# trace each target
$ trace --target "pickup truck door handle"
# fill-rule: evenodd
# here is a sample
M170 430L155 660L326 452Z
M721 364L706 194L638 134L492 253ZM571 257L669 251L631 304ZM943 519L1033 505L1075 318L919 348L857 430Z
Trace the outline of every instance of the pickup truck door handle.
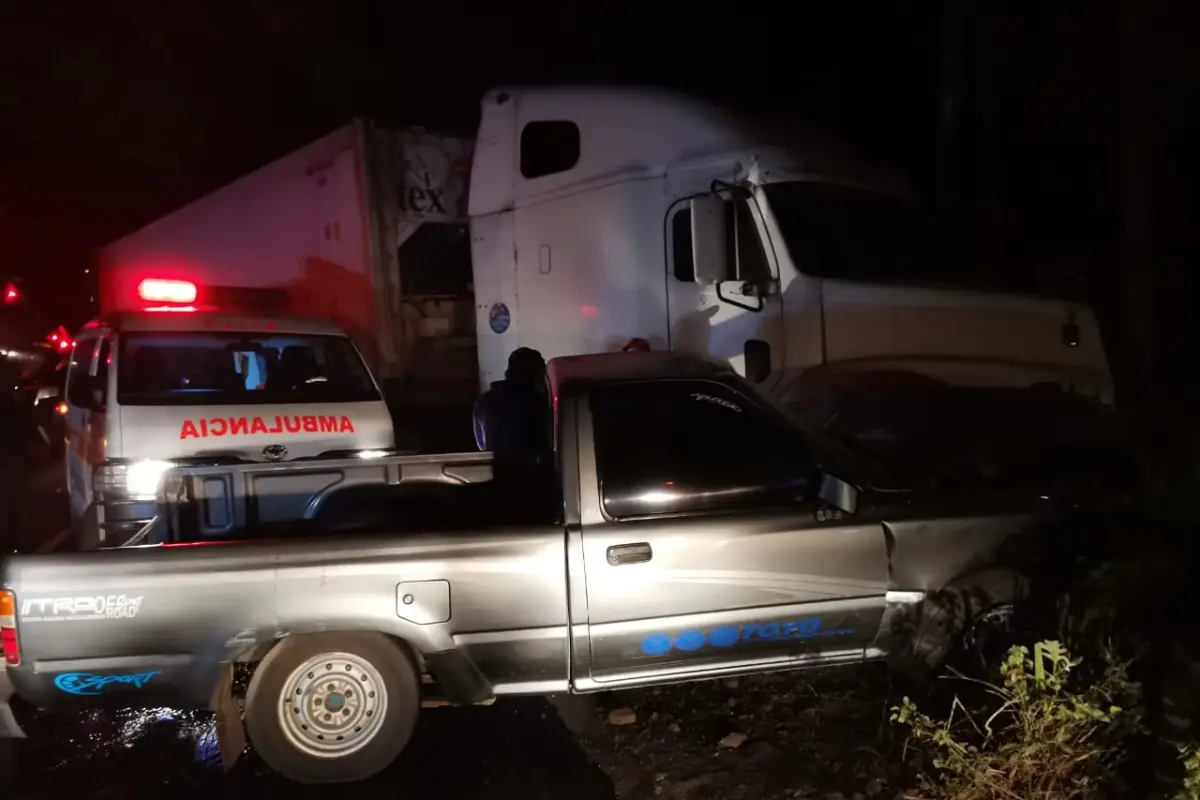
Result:
M628 564L648 562L652 557L652 549L649 543L644 542L612 546L607 549L606 554L609 565L616 566Z

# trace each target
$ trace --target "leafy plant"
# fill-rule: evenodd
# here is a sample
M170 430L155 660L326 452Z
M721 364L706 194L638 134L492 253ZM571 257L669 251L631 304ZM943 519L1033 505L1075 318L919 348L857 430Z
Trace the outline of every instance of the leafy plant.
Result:
M957 695L943 721L921 711L907 696L892 710L891 721L909 727L911 740L932 751L936 776L922 778L919 797L937 800L1071 800L1102 796L1125 755L1122 742L1140 728L1139 686L1128 678L1127 666L1106 652L1104 668L1088 686L1072 687L1071 671L1080 664L1058 641L1042 641L1034 646L1032 656L1026 646L1014 646L1001 666L1001 685L955 676L984 688L985 708L969 710Z
M1200 746L1194 746L1189 748L1183 748L1181 752L1181 759L1184 765L1185 773L1182 789L1176 794L1176 800L1200 800Z

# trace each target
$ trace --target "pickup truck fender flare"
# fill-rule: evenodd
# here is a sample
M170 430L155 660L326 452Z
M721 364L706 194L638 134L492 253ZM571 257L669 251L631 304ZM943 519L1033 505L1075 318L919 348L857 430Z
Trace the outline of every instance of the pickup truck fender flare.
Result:
M258 662L279 642L289 636L352 631L378 633L392 638L410 650L420 666L436 681L446 700L455 705L467 705L486 702L494 698L491 684L478 667L456 644L445 625L421 625L397 618L385 625L367 625L358 620L299 622L276 628L233 633L228 639L224 658L210 662L212 680L207 683L210 688L216 686L221 679L220 667L224 664Z

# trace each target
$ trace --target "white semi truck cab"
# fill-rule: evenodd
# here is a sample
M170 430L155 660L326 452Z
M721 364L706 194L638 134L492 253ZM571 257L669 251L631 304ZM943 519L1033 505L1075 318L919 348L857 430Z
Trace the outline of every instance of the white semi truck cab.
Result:
M617 350L637 336L659 349L695 351L716 356L785 401L807 370L828 365L907 369L957 383L1020 385L1052 381L1102 398L1110 394L1110 378L1094 315L1086 305L1045 298L974 290L969 262L950 273L935 264L929 223L903 183L827 143L773 133L699 101L657 89L570 88L500 88L485 95L470 177L469 208L481 384L502 378L508 354L520 346L536 348L546 357Z
M692 98L656 89L543 87L495 89L485 95L476 139L377 126L359 119L107 246L99 257L101 310L114 310L147 278L180 279L245 292L273 291L283 298L279 312L332 320L351 337L382 384L398 426L436 427L426 417L446 410L446 424L470 432L463 420L478 391L503 375L509 353L524 345L547 357L617 351L637 337L656 350L694 351L719 358L785 402L797 391L797 379L813 370L880 369L923 372L955 384L1018 385L1050 381L1105 397L1110 379L1093 313L1084 304L983 291L973 263L933 259L928 222L904 184L828 142L756 124Z

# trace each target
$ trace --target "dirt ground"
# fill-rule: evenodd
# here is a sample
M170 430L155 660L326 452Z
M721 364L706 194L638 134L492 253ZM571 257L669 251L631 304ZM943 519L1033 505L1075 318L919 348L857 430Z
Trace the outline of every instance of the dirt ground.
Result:
M542 800L685 800L782 800L789 797L822 800L894 800L919 761L904 752L903 737L887 720L897 693L886 670L877 665L704 682L603 695L590 702L582 698L519 698L502 700L493 707L431 710L422 720L411 745L391 769L351 788L356 797L422 800L426 798ZM295 798L325 796L327 787L297 787L280 780L251 754L229 775L218 767L210 715L160 709L112 714L83 713L71 719L45 719L18 752L17 782L0 788L0 797L40 798L50 791L88 785L95 797L248 798L282 793Z
M920 757L904 748L903 735L889 722L890 706L898 700L890 673L879 664L856 668L808 671L697 683L605 695L590 712L594 719L581 730L580 720L572 721L585 753L612 779L616 796L625 800L656 798L664 800L744 800L893 798L904 795L900 787L920 764Z

